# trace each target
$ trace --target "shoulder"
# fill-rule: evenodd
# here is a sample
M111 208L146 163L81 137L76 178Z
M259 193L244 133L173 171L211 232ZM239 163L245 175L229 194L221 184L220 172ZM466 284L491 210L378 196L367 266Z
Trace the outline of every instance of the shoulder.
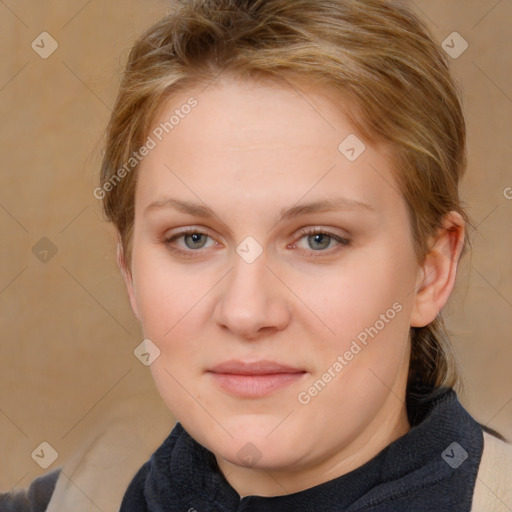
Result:
M46 508L54 490L56 482L60 473L60 468L37 478L32 481L28 490L23 490L15 492L0 493L0 510L3 512L43 512Z
M484 442L484 446L474 491L472 512L505 512L512 509L512 445L484 431L483 434Z
M63 510L72 510L76 512L87 512L118 509L127 488L136 474L140 475L141 468L155 450L169 434L175 421L155 390L137 394L113 406L112 410L107 413L90 429L88 437L70 460L64 464L47 511L52 512L59 512Z

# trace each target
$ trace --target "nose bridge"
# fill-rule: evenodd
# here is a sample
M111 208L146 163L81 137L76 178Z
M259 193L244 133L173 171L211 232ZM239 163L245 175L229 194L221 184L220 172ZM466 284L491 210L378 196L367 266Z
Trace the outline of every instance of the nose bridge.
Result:
M263 304L268 298L271 293L271 283L269 283L269 272L266 266L266 258L262 255L250 263L237 255L234 262L234 267L228 278L225 291L225 295L228 299L236 302L240 308L255 309Z
M286 303L286 297L282 288L267 267L266 255L262 254L252 261L247 260L242 256L236 255L232 270L226 278L216 310L216 319L217 323L229 329L238 336L247 337L256 336L261 329L266 328L282 329L286 324L288 320L289 309Z

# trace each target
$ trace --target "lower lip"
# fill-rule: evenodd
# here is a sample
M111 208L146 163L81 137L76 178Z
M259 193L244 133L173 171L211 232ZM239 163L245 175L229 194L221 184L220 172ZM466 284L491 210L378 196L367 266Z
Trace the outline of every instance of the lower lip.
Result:
M210 372L216 383L223 389L231 394L241 397L252 398L257 398L266 396L276 391L292 384L301 379L305 374L305 372L268 374L258 375L225 374Z

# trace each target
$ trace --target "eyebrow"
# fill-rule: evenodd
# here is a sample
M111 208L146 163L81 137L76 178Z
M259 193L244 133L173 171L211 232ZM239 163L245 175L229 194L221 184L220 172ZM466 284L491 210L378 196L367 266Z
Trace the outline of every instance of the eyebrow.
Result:
M164 197L153 202L146 207L143 214L145 215L151 212L167 208L173 208L184 213L194 216L208 218L213 217L214 213L209 207L188 201L177 200L169 197Z
M292 207L281 210L281 216L280 220L288 220L306 214L345 210L366 210L371 212L375 212L375 208L369 204L356 200L340 197L336 197L338 198L326 199L294 206Z
M314 202L297 205L291 207L283 208L280 212L281 216L278 222L285 220L289 220L307 214L346 210L366 210L372 212L376 211L374 207L369 204L360 201L342 197L319 200ZM183 201L167 197L163 197L153 202L146 207L144 211L144 216L150 212L168 208L172 208L179 211L196 217L209 218L218 217L208 206L188 201Z

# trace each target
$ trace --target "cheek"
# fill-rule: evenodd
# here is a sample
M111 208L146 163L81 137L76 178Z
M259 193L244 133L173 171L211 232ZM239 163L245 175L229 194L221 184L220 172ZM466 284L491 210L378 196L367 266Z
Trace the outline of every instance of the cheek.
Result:
M162 398L172 412L181 416L182 411L188 411L193 418L201 412L194 409L194 402L189 399L191 395L197 397L201 396L201 390L197 387L203 366L204 349L200 343L201 333L204 329L204 321L208 316L206 301L202 300L208 292L209 281L199 273L188 272L183 266L173 265L157 252L147 249L134 253L133 267L134 287L144 338L148 338L160 349L160 355L150 366L151 373Z
M373 325L389 310L388 316L394 319L397 308L406 309L412 298L411 285L414 281L406 277L408 272L397 258L394 262L392 257L386 258L383 253L380 258L372 258L365 261L364 257L359 257L357 262L342 263L339 268L328 277L315 284L309 277L301 292L307 299L308 304L325 322L331 330L344 339L351 338L355 336L366 328ZM399 306L392 308L397 302Z
M388 265L367 267L361 272L354 271L335 282L329 292L314 295L319 312L321 304L325 307L320 314L336 335L325 335L322 342L315 344L314 357L316 373L308 384L316 389L305 387L304 391L311 399L311 409L307 408L307 414L323 416L326 410L332 409L335 416L341 410L354 413L343 419L344 424L340 429L350 426L356 430L363 428L370 420L392 390L399 394L396 383L406 375L409 352L408 336L410 307L408 303L407 288L397 281L398 268L393 273Z
M198 306L209 287L209 280L199 272L194 272L181 265L173 264L165 255L164 251L154 249L150 247L134 251L133 268L134 291L144 333L149 338L153 337L163 342L174 337L173 333L183 324L190 324L190 319L199 310Z
M339 271L333 274L329 282L315 288L310 287L308 298L312 307L332 332L324 337L324 343L318 343L315 348L318 363L317 372L327 372L337 361L344 367L339 372L332 390L338 390L333 396L343 396L343 390L350 389L359 398L371 389L380 397L379 388L385 393L387 386L391 387L400 369L407 363L410 320L413 296L411 289L415 269L406 251L399 253L389 244L383 244L380 249L375 247L370 251L360 253L351 261L341 265ZM342 357L341 364L337 357Z

